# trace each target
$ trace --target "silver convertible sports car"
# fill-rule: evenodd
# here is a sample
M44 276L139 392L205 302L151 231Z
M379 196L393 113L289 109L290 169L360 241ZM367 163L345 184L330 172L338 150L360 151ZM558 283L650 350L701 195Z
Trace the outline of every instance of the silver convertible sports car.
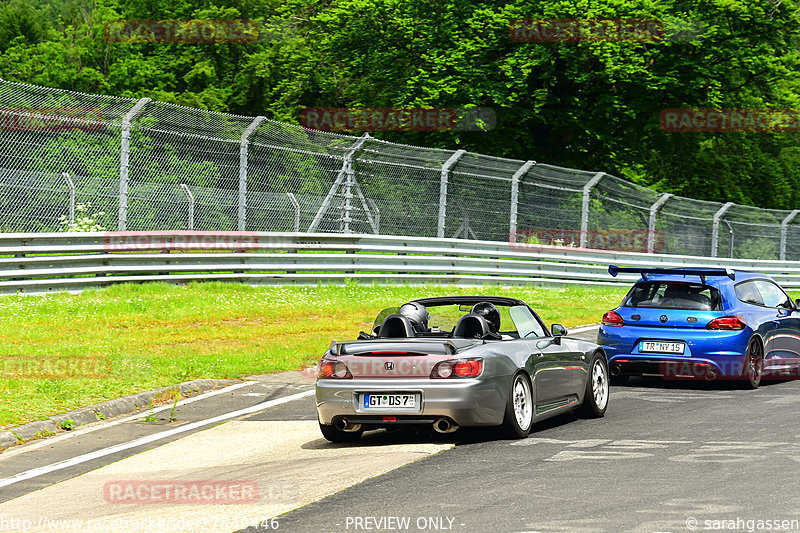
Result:
M380 312L371 333L361 332L357 341L333 341L319 363L316 396L320 428L325 439L336 442L357 440L365 430L406 425L431 427L440 434L454 432L461 426L497 426L511 438L523 438L528 435L534 422L575 409L590 417L603 417L609 400L608 369L606 355L600 346L591 342L567 337L565 327L555 323L549 330L534 311L520 299L471 295L420 299Z

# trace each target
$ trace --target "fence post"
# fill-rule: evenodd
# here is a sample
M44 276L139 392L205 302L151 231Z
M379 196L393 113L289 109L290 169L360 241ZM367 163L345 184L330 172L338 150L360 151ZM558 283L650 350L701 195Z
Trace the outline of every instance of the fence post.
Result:
M287 193L287 197L288 196L293 206L295 211L294 218L294 232L299 232L300 218L300 205L293 193Z
M128 188L129 169L130 135L131 123L140 113L147 103L151 102L150 98L141 98L122 119L121 128L120 167L119 200L118 231L125 231L127 226L127 210Z
M783 219L780 226L780 260L785 262L786 258L786 251L787 241L788 225L796 216L800 211L796 209L790 212L788 216Z
M647 253L650 254L654 253L655 239L655 226L657 213L660 209L673 194L667 193L663 193L659 198L651 207L650 209L647 244Z
M244 231L246 220L246 204L247 182L248 154L249 138L252 134L265 119L265 116L257 116L249 125L241 135L240 146L239 169L238 202L237 227L239 231Z
M67 182L69 189L69 223L74 225L75 217L75 188L74 183L67 172L62 172L62 178Z
M583 188L583 193L581 217L581 225L580 242L579 246L584 249L587 245L588 237L588 221L590 202L590 197L591 191L596 184L605 176L605 172L597 172L585 185Z
M194 197L189 188L186 184L180 184L183 191L187 197L189 203L188 210L188 230L194 230L194 213L195 201Z
M448 179L450 168L467 152L464 150L458 150L452 154L448 160L442 164L440 182L440 192L439 209L437 235L439 238L443 238L445 233L446 209L448 188Z
M535 161L529 160L522 165L512 176L511 187L510 222L509 220L509 241L513 238L513 242L516 242L516 238L515 234L517 229L518 201L519 182L521 178L525 176L531 167L537 163Z
M712 242L711 257L717 257L718 242L719 228L719 223L722 216L728 209L734 205L734 202L727 202L716 212L713 218L712 235Z
M374 212L373 217L374 229L374 233L379 236L380 228L380 211L375 201L370 198L366 200L370 207Z
M359 138L343 156L343 164L331 188L323 201L307 231L312 233L316 230L324 215L330 206L332 200L339 188L347 180L348 187L353 187L349 180L352 175L352 159L354 155L370 137L369 133L366 133Z

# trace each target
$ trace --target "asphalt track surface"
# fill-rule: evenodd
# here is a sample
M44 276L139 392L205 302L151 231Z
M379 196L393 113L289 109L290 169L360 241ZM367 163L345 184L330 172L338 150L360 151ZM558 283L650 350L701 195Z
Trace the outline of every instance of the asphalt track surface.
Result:
M672 382L655 379L632 379L628 385L613 387L606 417L587 421L570 413L538 424L526 440L501 440L490 430L461 431L447 436L406 431L370 431L356 444L328 444L313 431L315 413L312 395L234 418L230 423L204 427L0 487L0 531L24 530L4 520L23 509L80 494L93 476L120 476L154 453L159 463L181 462L166 450L224 456L216 444L205 448L195 441L220 442L239 454L258 453L258 431L297 432L294 468L281 470L282 449L266 451L241 470L263 484L281 473L282 490L299 495L283 506L246 508L228 505L225 510L252 524L246 531L459 531L537 531L548 532L631 531L800 531L800 382L765 383L756 391L739 390L727 383ZM147 425L137 420L60 441L42 441L32 451L0 455L0 480L81 454L164 430L169 423ZM312 383L298 379L291 383L264 381L184 407L177 426L309 390ZM198 462L207 477L224 476L230 458L217 465ZM174 505L163 510L176 516L186 508ZM155 507L138 506L130 511L147 512ZM310 487L317 479L328 488ZM592 331L575 336L593 337ZM279 466L267 469L268 460ZM108 512L100 507L90 513Z

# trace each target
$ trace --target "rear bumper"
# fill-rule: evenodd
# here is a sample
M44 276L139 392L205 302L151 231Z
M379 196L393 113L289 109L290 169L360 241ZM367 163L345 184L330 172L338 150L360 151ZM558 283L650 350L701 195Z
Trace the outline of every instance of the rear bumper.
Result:
M709 379L724 378L738 378L742 376L746 361L745 352L753 332L747 329L740 331L717 332L686 330L674 328L660 328L624 326L619 328L609 327L601 327L598 333L598 342L607 352L610 372L620 372L624 375L653 375L676 379L699 378ZM685 353L681 355L639 352L639 343L644 340L685 342Z
M326 379L317 381L316 392L316 403L320 423L330 425L342 418L359 423L374 425L416 424L426 425L441 417L449 418L460 426L496 426L502 423L506 405L506 394L511 380L497 377L488 379L482 378L473 379L432 380L428 379L358 379L344 380ZM364 409L359 402L359 393L389 393L409 392L418 393L422 404L413 410L393 409Z

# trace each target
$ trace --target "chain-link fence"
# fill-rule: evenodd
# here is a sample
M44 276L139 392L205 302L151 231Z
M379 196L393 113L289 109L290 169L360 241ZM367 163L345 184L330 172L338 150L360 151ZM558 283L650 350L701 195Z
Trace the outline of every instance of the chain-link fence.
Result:
M694 200L660 193L601 172L587 172L528 161L498 158L479 154L395 144L365 135L358 137L311 130L265 119L212 112L153 101L76 93L0 80L0 232L41 232L62 230L83 213L108 230L236 230L365 233L539 243L614 250L759 259L800 259L800 218L797 211L780 211Z

